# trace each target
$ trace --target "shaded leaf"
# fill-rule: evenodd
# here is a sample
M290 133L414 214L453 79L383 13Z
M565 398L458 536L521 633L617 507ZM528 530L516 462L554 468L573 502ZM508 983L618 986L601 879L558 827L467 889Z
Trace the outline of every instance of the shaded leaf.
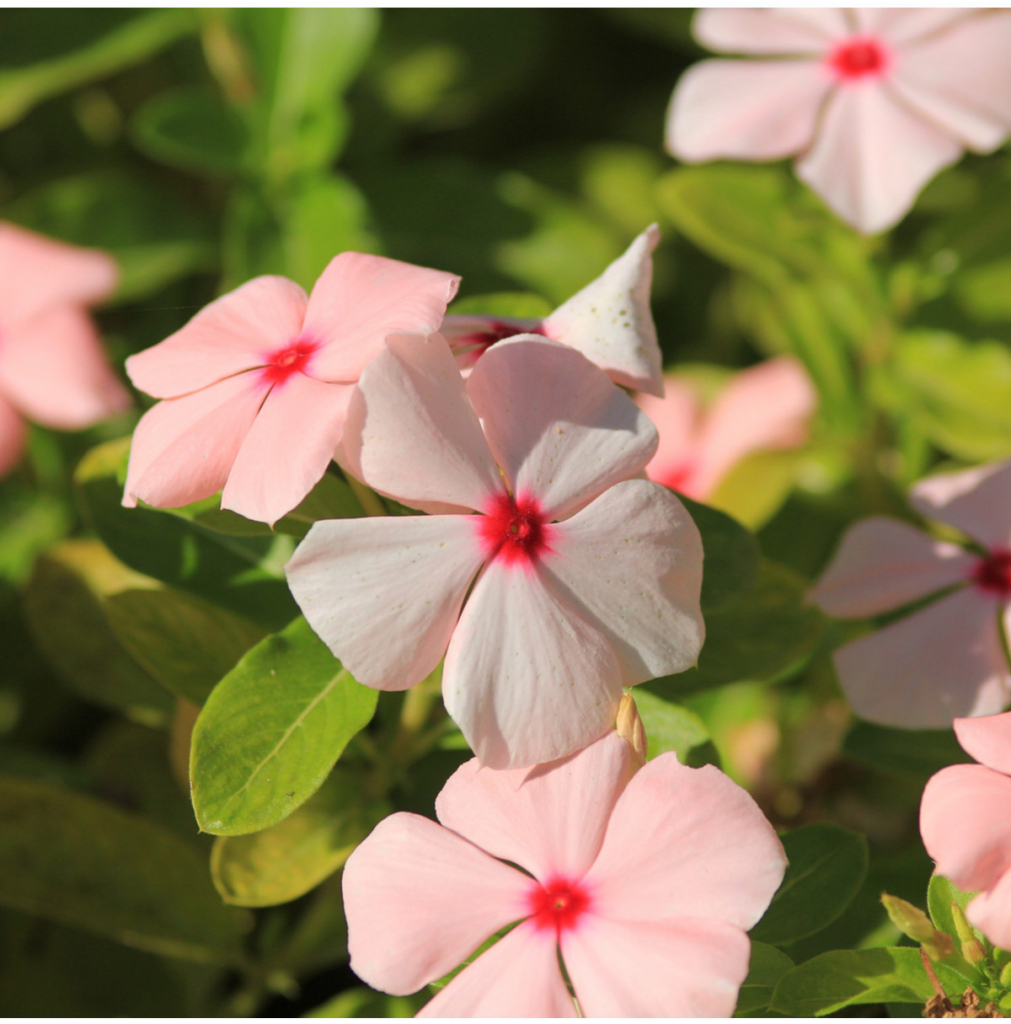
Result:
M673 751L682 763L686 763L686 758L690 750L703 744L711 737L701 717L689 709L667 701L639 687L632 692L647 735L647 758L651 759L662 752Z
M702 535L704 557L702 595L701 599L703 611L707 614L726 605L750 591L755 584L760 556L758 545L753 535L728 514L684 496L678 494Z
M782 977L794 967L793 961L784 953L772 946L752 940L748 975L742 985L738 998L735 1016L749 1015L765 1009L769 1006L776 986Z
M961 748L952 729L938 730L915 730L895 729L857 720L846 736L842 753L876 769L918 776L927 776L951 764L972 762L972 758Z

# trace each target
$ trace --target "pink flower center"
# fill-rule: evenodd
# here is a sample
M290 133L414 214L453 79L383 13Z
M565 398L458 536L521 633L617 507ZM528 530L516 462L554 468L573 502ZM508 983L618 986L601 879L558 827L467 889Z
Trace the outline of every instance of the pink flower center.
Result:
M571 882L563 878L553 878L545 885L537 885L528 893L528 902L531 912L530 920L540 929L550 929L558 933L573 928L590 904L590 898L585 889L576 882Z
M973 575L973 579L977 586L989 593L1005 597L1011 595L1011 550L1003 549L993 549L988 557L980 560L976 565Z
M268 354L265 360L266 364L263 369L263 379L273 385L281 385L297 372L303 373L312 356L320 346L315 342L301 339L289 345Z
M451 344L454 352L458 358L464 358L467 366L473 366L484 352L494 344L507 338L523 333L545 335L540 324L530 327L521 327L506 321L494 321L482 329L459 335L453 338Z
M535 498L522 496L516 499L504 494L494 497L478 524L480 538L488 559L502 558L506 563L517 563L530 564L545 551L550 550L548 542L550 527Z
M828 58L828 63L832 70L843 80L851 81L871 76L879 76L885 72L889 54L880 42L870 37L851 39L839 45Z

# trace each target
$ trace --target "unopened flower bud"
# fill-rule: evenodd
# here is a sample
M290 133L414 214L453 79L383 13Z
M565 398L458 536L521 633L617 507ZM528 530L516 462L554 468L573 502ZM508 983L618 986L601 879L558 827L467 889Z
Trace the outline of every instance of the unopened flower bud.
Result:
M1011 988L1011 960L1002 968L999 978L999 982L1002 988L1006 989Z
M966 961L974 966L986 959L986 952L966 918L963 910L956 902L952 900L951 909L956 930L961 946L961 952Z
M890 919L903 934L920 943L931 959L935 961L942 960L954 951L954 945L950 936L936 929L925 913L905 900L886 893L881 895L881 899Z
M643 724L633 697L628 693L623 693L616 718L616 731L626 742L630 749L633 768L634 773L646 763L647 740Z

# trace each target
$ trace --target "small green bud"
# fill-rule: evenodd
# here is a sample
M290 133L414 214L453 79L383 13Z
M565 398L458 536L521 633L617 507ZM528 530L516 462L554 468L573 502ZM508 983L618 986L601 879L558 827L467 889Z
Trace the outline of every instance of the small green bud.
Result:
M974 967L986 959L986 952L966 918L963 909L953 900L951 906L952 914L956 929L961 945L961 952L966 961Z
M999 978L999 982L1002 988L1006 989L1011 988L1011 960L1002 968Z
M954 945L950 936L937 930L925 913L905 900L886 893L881 895L881 900L891 921L903 934L920 943L933 961L941 960L953 953Z

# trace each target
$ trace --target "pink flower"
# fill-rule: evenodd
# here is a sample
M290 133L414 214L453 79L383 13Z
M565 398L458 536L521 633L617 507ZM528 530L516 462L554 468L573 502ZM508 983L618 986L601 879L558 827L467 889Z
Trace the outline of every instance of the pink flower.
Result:
M0 475L7 473L20 459L26 438L23 416L60 430L80 430L129 406L129 396L108 367L97 332L85 308L106 299L115 289L119 272L114 260L102 252L74 247L6 223L0 223Z
M525 766L565 756L601 736L613 723L623 687L693 666L705 635L699 605L703 551L697 529L678 499L656 484L632 477L644 467L656 447L656 432L629 397L577 351L543 338L522 334L496 345L479 361L465 384L444 339L394 338L363 374L349 414L344 449L351 471L381 492L434 515L327 521L314 524L287 567L289 587L312 627L360 683L394 691L412 686L433 671L446 653L442 680L445 706L482 762L496 768Z
M935 540L903 522L875 516L849 528L836 555L809 596L825 611L839 618L863 618L895 609L953 586L958 589L895 623L837 649L835 662L841 684L858 715L880 724L910 728L946 728L955 717L992 715L1008 704L1011 681L998 623L1000 617L1008 628L1011 591L1011 460L925 479L912 488L911 504L924 516L953 526L980 544L985 553L978 554L958 544Z
M660 442L656 453L646 468L649 478L698 500L706 500L733 466L744 457L758 451L796 447L806 441L808 422L817 405L817 395L800 362L789 357L781 357L736 373L707 411L703 412L697 392L688 380L674 373L664 376L665 395L662 399L642 394L635 399L659 430Z
M461 972L422 1009L422 1017L573 1017L577 1015L557 961L559 950L583 1017L730 1016L750 961L747 931L760 919L782 879L787 859L773 830L749 795L714 767L683 767L672 753L658 756L630 778L628 745L612 732L570 758L524 771L493 772L470 760L451 777L435 802L440 825L414 814L398 813L384 820L348 859L343 880L352 969L375 989L405 995L447 974L501 928L517 925Z
M707 60L688 69L675 90L667 120L667 147L675 156L690 163L715 159L774 160L797 154L796 173L843 219L867 234L890 228L909 210L922 186L942 168L957 160L965 148L984 154L996 150L1011 130L1011 15L968 9L794 9L709 9L701 11L694 22L695 37L715 51L770 56L764 60Z
M928 781L921 802L920 828L925 848L936 863L936 871L964 890L979 893L967 907L967 918L994 944L1005 949L1011 948L1011 763L1011 713L984 718L955 720L954 727L961 746L981 764L975 765L956 765L943 769Z
M469 369L492 344L520 333L535 333L573 347L603 369L618 384L662 396L661 355L649 303L652 278L652 254L660 239L659 228L654 223L636 238L625 253L592 282L543 320L498 318L489 316L451 315L446 318L440 331L448 340L463 370Z
M437 328L460 280L452 275L374 256L348 252L334 258L318 280L309 299L297 284L280 276L261 276L214 301L167 340L127 360L127 370L136 387L163 400L144 415L134 435L123 505L135 506L138 499L159 507L177 507L209 496L223 488L221 507L271 524L297 505L323 475L341 439L348 403L359 375L393 332L429 333Z

